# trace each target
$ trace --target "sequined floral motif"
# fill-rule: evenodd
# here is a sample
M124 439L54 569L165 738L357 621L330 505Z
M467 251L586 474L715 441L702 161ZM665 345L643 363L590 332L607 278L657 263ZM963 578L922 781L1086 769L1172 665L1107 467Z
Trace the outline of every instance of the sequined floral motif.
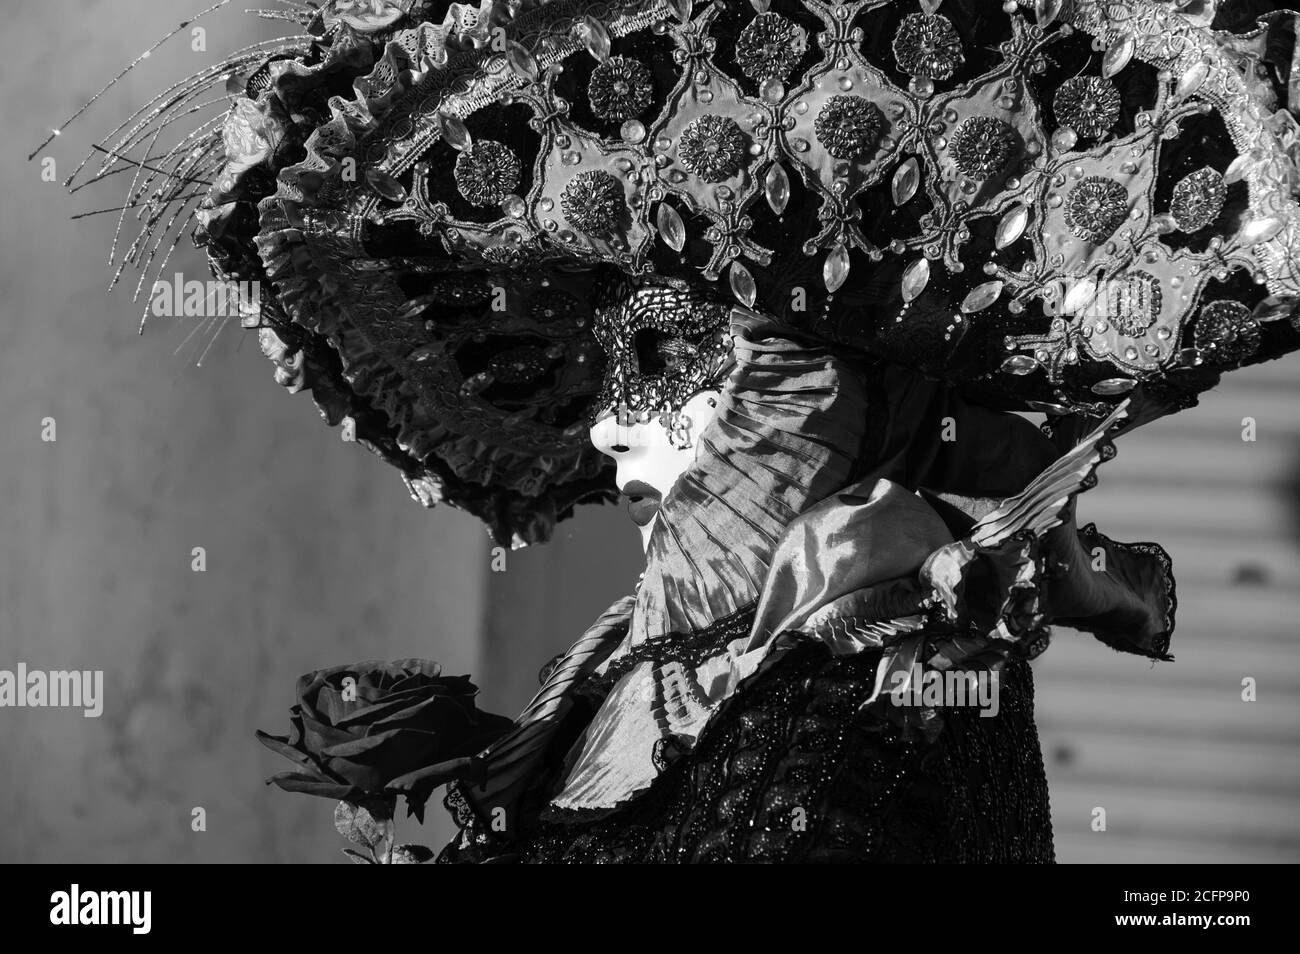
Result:
M527 384L541 377L548 369L551 363L543 349L530 345L524 345L507 350L494 356L489 363L489 370L496 381L506 384Z
M589 234L597 234L609 231L615 224L625 205L624 189L611 174L603 171L585 171L577 175L565 188L561 197L561 209L566 219L575 227Z
M965 61L959 34L948 17L936 14L912 13L903 19L893 41L893 50L899 69L912 76L940 80L949 79Z
M690 123L682 134L680 139L679 156L682 165L705 181L712 183L723 181L739 172L745 153L744 134L733 119L716 115L706 115Z
M838 159L851 159L859 157L873 150L879 142L883 126L883 118L878 106L863 97L847 95L834 95L823 107L815 120L814 129L817 138L832 156Z
M1159 280L1149 273L1141 270L1136 270L1123 279L1105 283L1102 299L1106 303L1103 317L1111 322L1120 334L1130 337L1136 337L1145 333L1159 315L1162 304L1162 292Z
M529 304L529 312L531 319L539 323L544 323L568 321L577 315L578 308L577 301L569 294L553 289L548 289L540 292L532 298Z
M454 168L454 176L459 191L466 200L477 206L487 207L499 205L504 197L514 192L520 181L521 167L517 158L509 148L498 142L490 140L477 140L459 153Z
M986 116L975 116L963 121L952 136L950 148L952 157L959 171L972 179L987 179L1004 170L1018 151L1018 135L1008 124L997 118Z
M636 59L614 56L598 66L591 75L588 90L589 101L594 114L607 121L620 122L637 117L651 105L653 85L649 68Z
M441 304L464 308L471 308L486 304L491 298L490 288L483 282L457 278L448 278L435 282L430 288L428 294L431 300L435 300Z
M1119 119L1121 106L1120 94L1112 82L1103 78L1090 76L1080 76L1066 80L1058 89L1053 102L1053 107L1057 122L1072 129L1078 136L1086 138L1099 138L1111 129Z
M754 80L773 79L784 80L797 65L807 50L807 34L803 28L778 13L760 13L740 34L736 47L736 62L745 75Z
M1181 231L1188 233L1195 232L1211 224L1221 213L1227 194L1227 189L1221 174L1212 168L1205 167L1185 177L1174 188L1171 201L1170 212Z
M1260 327L1248 308L1239 302L1221 300L1206 304L1201 311L1195 327L1195 343L1211 364L1218 366L1237 366L1255 354L1260 344Z
M1102 177L1094 176L1084 179L1076 185L1065 202L1064 215L1066 225L1073 234L1094 244L1100 244L1110 238L1123 222L1128 214L1128 194L1126 189L1116 181Z

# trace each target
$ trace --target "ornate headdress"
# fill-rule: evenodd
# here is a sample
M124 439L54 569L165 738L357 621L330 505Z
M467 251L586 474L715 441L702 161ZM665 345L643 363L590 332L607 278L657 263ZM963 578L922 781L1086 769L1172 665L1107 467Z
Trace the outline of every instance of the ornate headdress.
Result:
M654 376L601 376L605 364L627 371L638 331L656 326L660 359L690 366L689 382L715 363L719 300L728 297L824 336L944 378L996 406L1097 414L1128 395L1184 407L1222 371L1300 346L1291 318L1300 290L1300 209L1296 204L1298 129L1286 108L1293 42L1289 15L1227 23L1213 0L1019 0L729 0L485 1L480 8L415 0L335 0L300 8L305 36L246 52L162 96L110 144L105 168L150 153L129 201L145 203L147 232L126 257L152 259L149 236L176 220L171 204L192 201L195 181L213 180L197 214L200 236L220 277L270 282L256 325L285 385L312 390L331 424L350 417L357 437L400 468L417 499L461 506L483 518L500 540L539 541L577 502L611 495L610 473L583 434L595 402L664 409L683 397ZM592 324L611 291L672 283L695 290L697 309L664 325L645 299ZM155 140L211 83L227 82L229 109L158 158Z

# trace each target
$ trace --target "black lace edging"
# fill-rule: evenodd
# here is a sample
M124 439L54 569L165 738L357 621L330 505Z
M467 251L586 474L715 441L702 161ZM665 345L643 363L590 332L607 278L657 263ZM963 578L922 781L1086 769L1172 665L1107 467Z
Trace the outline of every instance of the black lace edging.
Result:
M1163 617L1163 631L1154 638L1150 653L1134 653L1163 661L1173 661L1174 657L1168 653L1174 628L1177 606L1176 583L1172 567L1172 558L1160 544L1153 542L1135 542L1131 543L1117 542L1099 531L1094 523L1090 523L1079 531L1094 539L1100 539L1121 552L1139 553L1154 558L1159 566L1163 585L1168 598L1168 604ZM1094 636L1105 644L1116 650L1133 653L1132 643L1125 641L1115 633L1106 631L1090 631Z
M725 648L727 644L745 635L751 627L757 604L752 604L713 623L704 629L690 633L672 633L649 638L631 649L612 663L604 674L589 676L579 687L581 692L588 695L604 696L627 674L642 662L662 663L677 662L689 668L696 667Z

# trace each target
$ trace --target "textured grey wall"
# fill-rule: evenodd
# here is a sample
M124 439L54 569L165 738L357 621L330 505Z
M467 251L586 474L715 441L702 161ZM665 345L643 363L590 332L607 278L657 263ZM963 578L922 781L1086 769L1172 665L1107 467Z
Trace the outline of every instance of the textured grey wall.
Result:
M0 128L5 129L0 191L0 668L104 669L107 703L100 720L65 710L0 709L0 861L275 861L340 859L329 802L264 787L262 778L290 766L254 741L254 729L285 730L295 677L310 669L371 658L429 657L456 673L477 670L487 541L476 522L451 510L427 514L409 499L396 473L322 424L309 398L284 394L251 336L231 326L200 369L171 354L193 327L179 319L153 324L142 339L135 334L140 310L125 293L105 294L112 215L69 223L70 214L112 205L115 194L70 198L24 158L49 129L198 3L167 0L7 3L0 41ZM94 132L107 131L132 105L210 60L180 43L119 86L90 121L55 143L62 178ZM275 31L232 8L209 24L209 49L230 49ZM200 258L191 252L168 270L205 278ZM207 573L191 572L191 547L207 548ZM208 810L208 832L189 830L193 806ZM41 420L57 419L57 443L41 441Z

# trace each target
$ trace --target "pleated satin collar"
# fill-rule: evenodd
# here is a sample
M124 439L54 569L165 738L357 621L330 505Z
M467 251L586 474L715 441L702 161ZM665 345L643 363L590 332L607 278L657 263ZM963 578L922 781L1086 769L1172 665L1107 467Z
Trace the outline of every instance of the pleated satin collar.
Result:
M861 454L868 420L865 390L858 375L824 346L802 343L787 329L779 329L755 315L738 311L733 321L736 367L721 397L717 416L702 435L696 461L666 496L647 549L647 567L637 595L628 636L613 658L647 639L667 634L695 632L758 601L778 541L796 516L849 483L852 467Z

